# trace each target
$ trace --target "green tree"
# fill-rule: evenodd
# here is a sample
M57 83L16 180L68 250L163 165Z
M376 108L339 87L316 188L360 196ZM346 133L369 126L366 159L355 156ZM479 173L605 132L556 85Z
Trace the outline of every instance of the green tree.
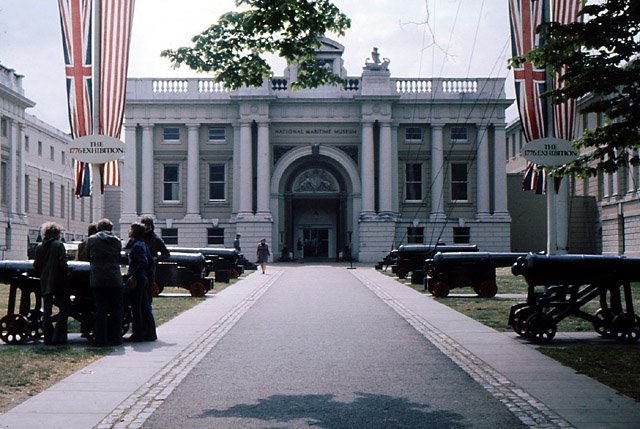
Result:
M342 84L340 77L328 70L318 61L315 51L320 45L319 38L329 31L342 36L350 26L350 19L328 0L236 0L236 7L246 6L248 10L227 12L220 17L219 21L192 39L193 46L163 51L161 55L168 58L176 68L183 63L195 70L203 72L212 72L216 81L221 82L231 89L236 89L243 86L261 86L264 78L272 76L271 69L264 57L264 53L274 53L292 63L297 63L299 67L297 81L293 85L298 88L311 88L330 83Z
M602 114L607 118L603 125L588 131L574 142L577 149L581 149L581 156L575 161L557 169L554 173L562 175L573 173L583 177L596 175L598 171L613 172L630 161L634 165L640 164L639 156L632 151L640 146L640 0L604 0L594 4L588 3L581 12L583 20L569 25L554 23L543 24L537 30L545 42L543 46L532 51L525 57L536 65L545 65L553 71L567 64L567 71L563 78L565 84L563 88L547 92L544 96L551 96L554 103L570 98L592 97L584 111ZM516 58L512 62L520 62L525 58Z

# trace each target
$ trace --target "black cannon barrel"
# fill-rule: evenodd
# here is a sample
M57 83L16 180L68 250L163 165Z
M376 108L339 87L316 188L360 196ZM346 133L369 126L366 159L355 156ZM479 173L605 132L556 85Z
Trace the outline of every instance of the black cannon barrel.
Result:
M13 278L17 276L21 276L38 277L33 266L33 260L5 260L0 262L0 281L8 282ZM88 262L76 261L68 261L69 273L71 275L78 273L88 273L90 269Z
M209 256L230 256L234 255L237 256L241 253L237 250L232 248L194 248L186 247L168 246L167 248L171 253L175 252L188 253L200 253L206 257Z
M438 252L433 257L431 262L439 267L446 267L460 265L472 265L481 264L496 267L506 267L511 266L519 257L523 257L527 255L526 253L496 252L454 252L446 253Z
M558 255L542 255L530 253L525 257L518 258L512 266L512 274L517 275L523 275L530 286L537 285L572 285L595 284L602 282L635 282L640 281L640 258L629 258L621 256L587 255L578 254Z
M175 263L181 265L189 265L204 267L206 263L206 259L202 253L196 253L178 252L170 251L170 256L158 263Z

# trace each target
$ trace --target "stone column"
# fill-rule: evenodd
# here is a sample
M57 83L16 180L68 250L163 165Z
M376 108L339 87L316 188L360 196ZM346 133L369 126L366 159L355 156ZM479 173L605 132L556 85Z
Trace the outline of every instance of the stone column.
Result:
M141 192L141 210L142 214L152 216L154 213L154 178L153 169L154 161L153 138L153 124L145 124L142 128L142 148L141 157L142 155L141 166L142 171L141 178Z
M232 199L232 211L235 216L238 213L240 208L240 162L241 158L240 137L240 131L241 129L239 124L233 124L233 155L232 166L233 170L232 181L232 190L233 194Z
M251 122L246 122L241 124L240 135L240 202L239 213L246 214L252 214L253 196L252 192L253 190L252 154L251 127Z
M125 124L125 154L122 185L122 211L123 223L129 223L134 221L137 217L138 186L137 179L137 157L136 124Z
M489 198L490 192L489 169L489 154L488 129L486 125L478 126L478 134L477 139L478 143L477 148L477 157L476 161L477 171L477 216L480 217L489 215L490 211Z
M18 170L16 174L19 186L18 201L18 205L17 210L19 215L23 215L26 213L25 208L25 201L27 197L25 194L26 189L25 178L26 165L25 164L25 140L26 138L24 128L25 128L24 123L19 123L19 146L20 162L18 165ZM69 198L66 195L65 198Z
M507 185L506 162L506 149L505 126L504 124L494 125L494 178L494 214L504 216L508 215L507 200Z
M18 165L17 158L17 149L19 141L19 130L18 123L12 119L8 119L9 125L9 165L8 177L9 185L7 189L8 193L7 201L8 201L9 216L14 216L17 211L17 197L18 193L17 184L18 183L17 178Z
M199 124L187 124L188 132L187 170L187 208L186 217L193 218L200 218L200 169L199 162L200 158L199 147Z
M362 140L361 163L362 200L362 215L372 215L375 213L374 196L374 156L373 123L369 122L362 122Z
M393 212L392 207L392 149L390 124L387 122L380 122L380 129L379 164L379 212L382 214L390 214Z
M431 179L432 183L431 192L431 220L445 219L444 194L443 190L444 186L444 156L443 133L443 124L431 124L432 134L431 161Z
M391 132L392 172L391 180L392 192L391 191L392 199L392 211L397 214L399 211L399 196L400 192L399 187L399 182L398 173L399 175L398 146L397 142L398 140L398 124L394 122L391 126Z
M257 157L257 212L263 214L268 214L270 211L270 163L269 136L269 123L265 122L260 122L258 126Z

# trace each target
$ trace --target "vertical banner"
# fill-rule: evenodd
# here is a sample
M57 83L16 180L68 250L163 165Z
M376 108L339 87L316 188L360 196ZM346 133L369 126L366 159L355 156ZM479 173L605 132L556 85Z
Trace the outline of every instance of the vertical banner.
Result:
M129 52L134 6L135 0L96 0L101 2L101 49L100 116L99 133L105 135L119 139L124 116L125 99ZM102 185L120 186L119 160L113 160L101 166Z
M514 69L514 76L517 104L521 123L526 142L545 137L546 133L546 106L539 95L546 90L546 68L538 68L528 61ZM543 22L543 14L546 0L509 0L512 53L513 57L526 55L532 50L540 45L540 39L535 29ZM537 171L534 164L528 163L523 182L523 190L533 190L541 194L546 187L544 174Z
M69 121L72 137L76 138L92 134L93 130L92 115L93 108L92 91L92 58L91 45L92 35L91 12L91 0L59 0L59 5L62 36L64 54ZM75 195L81 197L91 195L91 169L88 163L75 161Z

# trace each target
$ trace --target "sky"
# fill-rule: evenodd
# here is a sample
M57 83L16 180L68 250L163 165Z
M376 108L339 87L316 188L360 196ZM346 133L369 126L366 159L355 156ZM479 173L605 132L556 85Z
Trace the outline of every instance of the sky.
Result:
M353 21L345 36L326 35L345 46L344 65L349 76L359 76L366 59L370 57L373 46L377 47L382 58L390 58L391 77L410 78L446 77L451 78L508 77L505 90L508 98L513 98L514 92L507 61L510 56L508 10L508 1L500 0L333 0L334 4ZM65 132L69 131L66 103L64 68L58 7L57 0L0 0L0 64L24 76L23 85L25 96L37 104L26 111ZM162 50L189 45L192 37L216 22L220 14L236 9L235 0L136 0L130 54L129 77L144 78L189 77L202 76L184 66L174 70L168 60L159 56ZM274 75L282 75L285 65L281 59L271 58ZM507 112L508 120L516 117L512 106Z

